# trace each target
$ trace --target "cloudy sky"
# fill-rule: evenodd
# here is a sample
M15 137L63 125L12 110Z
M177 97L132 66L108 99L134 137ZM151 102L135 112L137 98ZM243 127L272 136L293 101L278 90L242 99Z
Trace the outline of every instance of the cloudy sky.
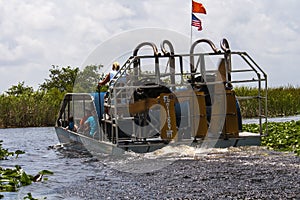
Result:
M21 1L15 0L1 0L0 6L0 94L12 86L24 81L26 85L36 88L48 77L51 65L80 67L86 58L98 45L116 35L129 30L152 27L173 30L190 38L191 0L132 0L128 1L116 0L89 0L85 1L77 0L25 0ZM300 50L300 0L228 0L224 1L218 0L197 0L204 5L207 11L207 15L196 15L203 21L203 31L199 32L193 27L193 38L208 38L217 43L224 37L228 39L232 50L246 50L269 75L269 86L273 87L290 85L300 86L300 58L299 54Z

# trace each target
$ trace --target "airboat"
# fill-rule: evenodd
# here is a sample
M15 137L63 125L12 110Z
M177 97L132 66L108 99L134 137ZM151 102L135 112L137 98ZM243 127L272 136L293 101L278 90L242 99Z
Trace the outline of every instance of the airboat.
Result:
M267 122L267 75L251 57L245 52L231 50L228 41L224 38L220 43L220 49L211 41L207 39L200 39L191 44L190 51L185 54L176 54L172 43L167 40L162 41L159 48L153 42L144 42L137 45L132 54L110 82L107 92L81 93L67 93L63 99L56 123L55 128L60 144L75 143L88 150L96 153L115 154L121 154L127 151L142 153L151 152L169 145L190 145L201 148L205 148L256 145L260 145L261 137L267 133L267 127L262 124ZM258 134L243 131L242 106L244 101L255 101L258 124L260 124L260 129ZM91 110L97 122L97 131L91 135L83 130L71 131L66 129L69 117L73 115L75 124L79 126L80 120ZM238 97L233 89L248 83L254 84L258 92L250 96ZM139 55L142 48L150 49L151 53ZM197 52L200 45L206 45L209 50Z

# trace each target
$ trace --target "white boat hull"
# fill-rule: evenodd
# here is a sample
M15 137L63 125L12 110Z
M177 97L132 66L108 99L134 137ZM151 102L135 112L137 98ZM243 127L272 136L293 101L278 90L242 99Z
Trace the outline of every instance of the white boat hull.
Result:
M182 144L200 147L203 148L210 148L214 147L217 148L222 148L242 146L259 146L261 142L261 138L259 134L249 133L244 132L240 133L240 137L236 138L220 139L209 139L193 141L189 140L175 142L171 143L157 142L137 143L139 142L131 143L115 144L111 142L101 141L85 135L70 131L66 130L61 127L55 127L56 132L60 143L64 144L69 143L73 143L78 144L77 147L81 148L90 152L94 154L99 154L120 155L127 151L132 151L138 153L142 153L151 152L164 147L168 145L182 145Z

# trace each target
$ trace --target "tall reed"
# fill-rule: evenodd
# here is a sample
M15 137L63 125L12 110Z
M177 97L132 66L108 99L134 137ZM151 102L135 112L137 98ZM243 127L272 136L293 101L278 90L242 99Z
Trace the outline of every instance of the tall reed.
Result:
M272 117L279 116L285 116L296 115L300 113L300 88L295 87L291 86L286 87L268 88L267 94L268 116ZM258 101L254 99L250 100L242 100L239 102L241 107L242 116L247 118L256 117L258 110ZM258 88L246 87L236 87L235 90L237 96L243 96L241 97L250 96L255 96L258 92ZM261 93L264 98L265 92L264 89Z
M54 88L46 92L42 91L38 91L15 96L16 95L0 95L0 127L17 127L40 126L53 126L62 100L64 95L64 93L55 88ZM300 89L292 86L285 87L269 88L268 91L268 101L267 99L268 107L268 116L281 116L296 115L300 113ZM239 101L243 118L258 117L258 98ZM236 95L241 97L250 96L257 96L258 92L257 88L247 87L236 87L235 89ZM262 97L264 97L265 91L261 91ZM266 114L264 108L262 114Z

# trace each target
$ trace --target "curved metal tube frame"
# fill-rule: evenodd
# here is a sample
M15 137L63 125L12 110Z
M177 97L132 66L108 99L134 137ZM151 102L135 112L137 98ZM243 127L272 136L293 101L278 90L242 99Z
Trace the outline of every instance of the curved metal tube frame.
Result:
M159 52L158 54L158 50L155 44L151 42L144 42L140 44L139 44L135 49L133 53L133 56L137 56L138 51L144 46L148 46L152 47L153 51L155 56L158 56Z
M225 54L224 53L225 62L226 78L226 82L229 81L231 81L231 52L230 48L229 43L226 38L223 38L220 42L220 46L222 50L223 50Z
M156 76L156 80L158 83L160 75L159 74L159 58L158 60L159 53L157 47L154 43L150 42L144 42L140 44L134 49L133 54L134 57L137 56L138 51L143 47L145 46L149 46L152 47L154 53L155 59L155 70L158 74L157 75L159 76ZM136 77L138 73L138 71L139 59L135 61L134 62L134 76Z
M196 72L194 64L194 55L193 57L195 47L200 43L205 43L209 44L209 45L212 49L214 52L215 53L221 53L221 51L217 49L213 42L211 40L205 39L198 39L200 40L196 40L191 46L190 51L190 62L191 78L191 82L193 85L195 81L195 77L194 73Z
M226 40L228 39L223 38L220 43L220 46L222 50L226 53L230 53L231 52L229 44L230 43Z
M172 44L169 40L165 40L161 43L160 48L161 46L161 51L162 51L164 55L169 56L170 56L169 61L170 61L169 66L170 64L170 74L171 74L170 76L171 84L175 84L175 67L174 48ZM167 45L169 49L169 51L167 51L165 47Z
M160 46L162 51L164 55L174 55L174 48L172 44L169 40L164 40L161 44ZM165 47L166 44L168 46L170 51L167 51Z

